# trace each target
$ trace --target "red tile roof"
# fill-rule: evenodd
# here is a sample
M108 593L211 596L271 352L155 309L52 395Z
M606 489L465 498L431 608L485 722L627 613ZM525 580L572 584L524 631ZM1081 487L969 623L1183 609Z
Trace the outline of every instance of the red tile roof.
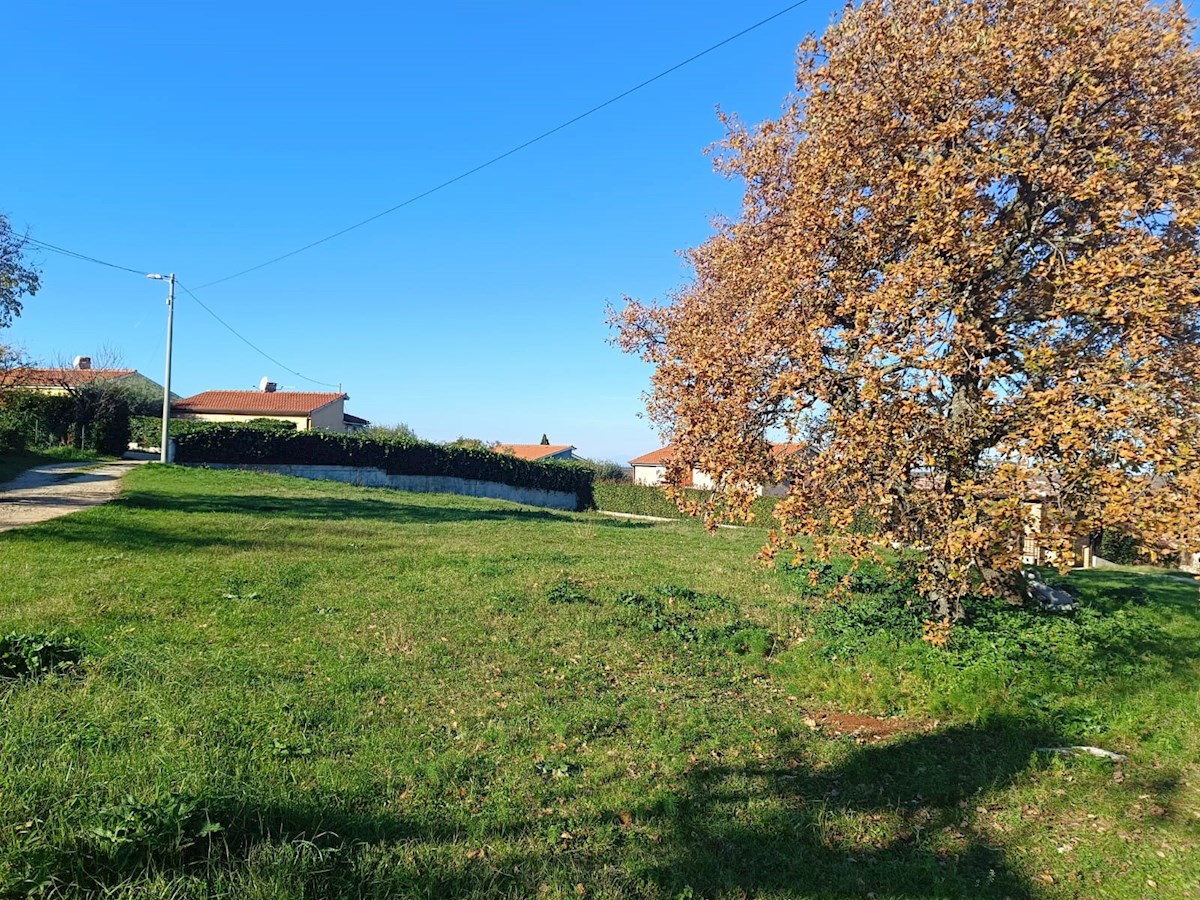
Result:
M630 465L659 466L665 466L669 461L673 452L673 445L667 446L628 461ZM771 443L771 451L773 455L790 455L797 452L801 449L801 445L796 443Z
M513 455L525 460L534 461L557 455L566 451L572 451L576 449L573 445L552 445L534 444L530 445L518 444L498 444L492 448L495 452Z
M635 458L629 461L630 465L638 465L655 466L666 465L670 458L672 453L672 447L670 445Z
M118 379L135 374L135 369L89 369L67 368L30 368L16 368L0 377L5 386L16 387L66 387Z
M271 392L246 390L242 391L219 390L204 392L175 402L172 407L175 411L207 414L308 416L315 411L336 401L349 398L346 393L277 391Z

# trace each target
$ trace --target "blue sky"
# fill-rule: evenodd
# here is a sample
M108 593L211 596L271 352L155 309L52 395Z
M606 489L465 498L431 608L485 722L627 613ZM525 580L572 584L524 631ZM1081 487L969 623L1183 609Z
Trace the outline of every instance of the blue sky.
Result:
M7 9L4 83L10 87L9 137L1 154L0 210L38 239L145 271L171 271L192 288L264 261L388 208L560 123L788 5L787 0L729 3L381 3L70 3L47 1ZM570 442L591 458L626 459L657 447L657 436L640 416L650 369L606 343L605 306L629 295L652 300L680 286L688 276L678 252L705 239L716 214L737 214L741 188L713 173L704 149L722 136L716 106L754 122L776 115L792 84L795 47L807 32L823 30L840 3L810 2L519 154L354 232L272 266L197 293L247 338L294 370L349 392L348 410L381 423L407 422L424 438ZM124 363L161 381L165 324L163 284L39 251L44 287L4 338L45 362L115 347ZM321 390L257 355L182 293L176 307L174 388L179 392L253 387L264 374L285 388Z

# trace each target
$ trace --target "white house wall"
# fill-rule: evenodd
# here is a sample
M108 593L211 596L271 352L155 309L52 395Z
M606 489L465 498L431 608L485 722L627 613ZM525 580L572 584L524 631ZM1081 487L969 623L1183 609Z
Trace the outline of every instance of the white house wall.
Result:
M633 465L633 471L634 483L642 485L655 486L662 483L665 475L665 466L643 465Z

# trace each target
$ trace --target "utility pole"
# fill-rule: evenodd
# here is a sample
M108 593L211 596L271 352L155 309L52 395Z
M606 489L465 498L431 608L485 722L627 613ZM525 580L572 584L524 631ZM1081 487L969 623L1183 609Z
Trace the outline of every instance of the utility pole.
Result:
M169 434L172 357L173 323L174 295L175 291L175 276L173 272L165 276L158 274L147 274L148 278L167 281L169 288L167 303L168 308L167 327L166 352L160 454L160 462L164 464L169 463Z

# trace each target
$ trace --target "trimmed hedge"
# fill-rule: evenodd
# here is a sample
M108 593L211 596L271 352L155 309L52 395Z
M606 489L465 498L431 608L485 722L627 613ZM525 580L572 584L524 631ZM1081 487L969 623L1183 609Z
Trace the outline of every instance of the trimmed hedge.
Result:
M597 483L593 489L596 507L606 511L673 518L680 518L684 515L661 488L629 483ZM772 513L780 498L762 496L755 499L752 505L754 517L752 525L768 527L774 524ZM689 488L685 493L689 499L703 502L709 496L709 492Z
M197 423L175 437L175 461L182 463L317 465L376 467L394 475L439 476L494 482L519 487L574 493L582 510L593 505L592 470L574 463L532 462L492 451L400 439L386 440L352 434L317 432L283 432L229 424Z
M162 421L160 416L133 416L131 420L131 439L143 447L157 447L161 439L161 427ZM296 424L291 421L262 417L233 424L244 427L276 431L292 432L296 431ZM184 419L172 417L170 421L170 436L174 437L204 428L215 423L200 420Z

